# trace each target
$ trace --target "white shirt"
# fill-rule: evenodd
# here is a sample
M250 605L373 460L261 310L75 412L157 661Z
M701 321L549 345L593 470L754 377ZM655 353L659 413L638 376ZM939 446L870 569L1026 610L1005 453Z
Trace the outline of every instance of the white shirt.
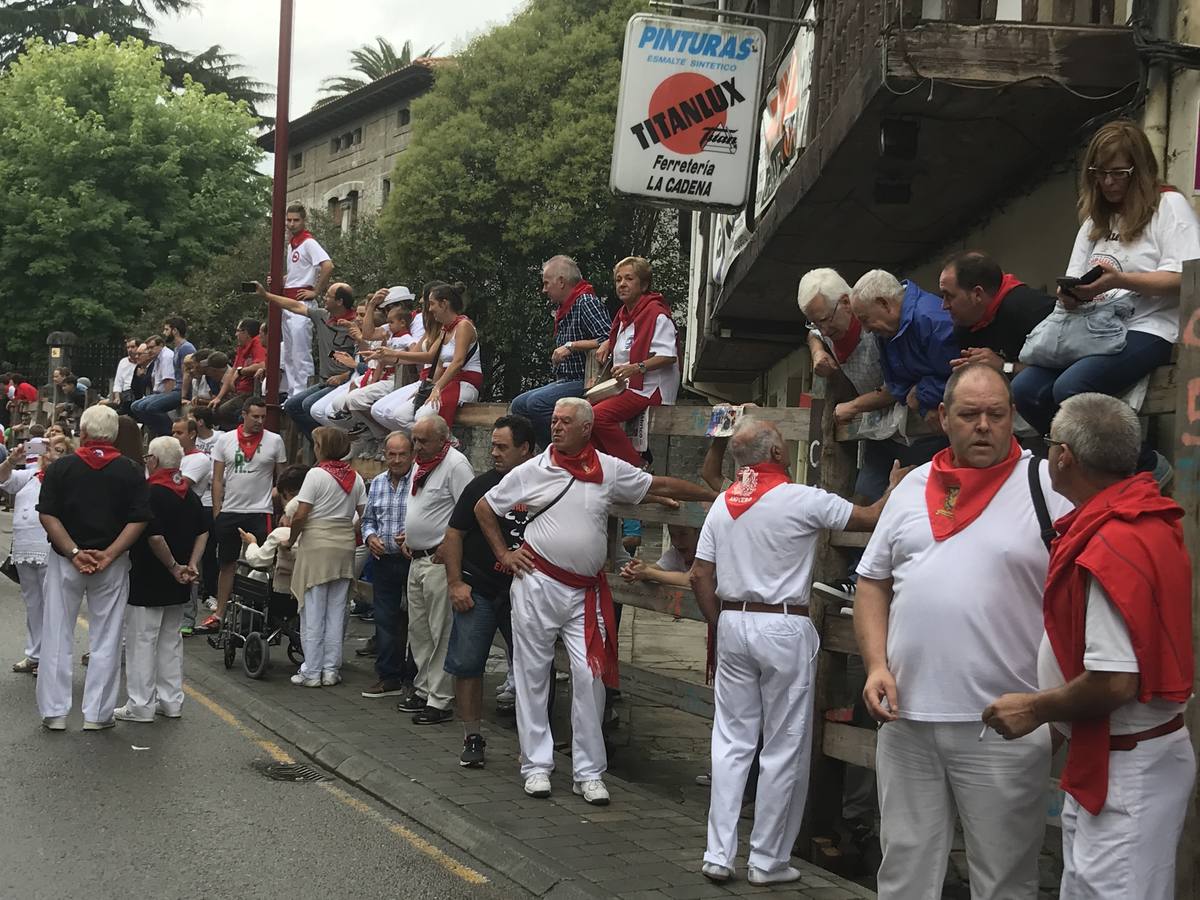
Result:
M191 400L204 400L211 399L212 395L208 380L204 375L197 378L193 378L191 382Z
M444 341L439 352L439 361L443 367L448 367L453 360L456 346L456 338L452 335L449 339ZM466 372L470 371L482 373L480 353L477 344L472 352L472 346L468 346L467 351L470 355L464 362L460 371Z
M1003 693L1034 691L1037 681L1037 648L1044 628L1042 596L1049 556L1040 534L1026 475L1030 455L1027 450L983 512L965 529L940 542L933 539L925 497L931 463L917 468L905 477L891 495L857 569L859 576L877 580L894 579L887 638L887 661L898 687L901 719L938 722L978 722L984 708ZM1041 483L1051 517L1056 520L1074 507L1052 489L1046 465L1040 466Z
M425 335L425 331L424 316L418 311L411 316L409 331L413 338L414 342L419 342Z
M213 449L220 438L226 432L214 429L209 437L205 438L198 435L195 440L195 444L196 448L207 454L211 455Z
M1158 208L1141 235L1130 244L1122 244L1113 233L1093 243L1088 236L1093 224L1089 218L1078 231L1066 275L1080 276L1102 261L1121 272L1140 273L1161 271L1182 272L1183 261L1200 258L1200 224L1190 203L1181 193L1170 191L1160 195ZM1179 336L1179 297L1158 297L1142 295L1124 289L1108 291L1099 298L1107 301L1127 296L1134 304L1134 311L1127 324L1129 330L1152 334L1174 343Z
M414 496L410 483L405 520L405 541L411 550L430 550L441 543L458 497L475 476L468 459L456 449L450 447L445 458L430 474ZM415 478L417 461L411 476Z
M353 519L358 509L365 505L366 493L362 478L356 474L350 492L344 491L333 476L319 467L312 467L307 473L297 497L298 502L310 504L312 508L309 515L311 519L339 518Z
M673 546L669 546L662 554L655 564L655 567L665 572L672 572L679 573L688 572L690 568L679 551Z
M161 393L163 383L167 380L174 380L174 351L170 348L164 346L156 358L153 368L153 393ZM180 384L174 387L179 388Z
M136 363L125 356L118 363L112 386L112 393L118 395L123 392L131 389L133 376L136 368Z
M655 330L649 350L650 355L677 358L674 365L644 373L642 389L628 388L643 397L651 397L656 390L660 391L662 405L673 405L677 399L680 383L680 372L678 356L676 327L671 318L660 314L655 321ZM613 366L629 365L635 330L634 324L630 323L627 327L618 332L612 350Z
M611 506L618 503L636 504L642 501L650 488L652 475L606 453L598 453L604 479L598 484L576 480L555 504L526 527L525 540L537 554L562 569L588 577L594 576L603 569L607 554L607 520ZM522 505L531 514L546 508L569 484L572 478L565 470L552 464L548 450L512 470L484 496L494 512L502 518Z
M695 557L715 564L718 596L721 600L808 606L816 546L821 529L843 530L853 511L853 504L839 496L811 486L788 483L771 489L735 520L729 513L724 494L712 504L700 534Z
M179 469L182 476L190 482L191 489L201 500L202 506L212 508L211 483L212 461L208 455L201 451L194 453L185 453L180 463Z
M36 467L32 467L22 470L12 471L8 480L0 485L0 490L13 496L12 541L12 558L15 563L45 564L50 545L36 508L40 496L41 480L35 477Z
M315 288L318 278L319 268L322 263L331 259L322 246L314 239L309 237L296 248L292 248L289 243L285 250L287 257L287 271L284 284L284 288Z
M224 476L224 491L221 512L270 514L273 510L272 493L276 463L287 462L286 450L280 435L264 430L262 440L251 460L242 459L237 439L237 431L223 433L213 449L212 461L225 463Z
M1091 671L1137 673L1139 669L1128 628L1123 618L1105 591L1095 579L1089 578L1085 627L1084 670ZM1110 734L1130 734L1150 729L1165 723L1184 711L1186 704L1155 699L1143 704L1135 698L1109 714ZM1064 685L1064 678L1047 636L1043 635L1038 654L1038 683L1041 690L1056 688ZM1055 728L1070 736L1070 723L1056 723Z

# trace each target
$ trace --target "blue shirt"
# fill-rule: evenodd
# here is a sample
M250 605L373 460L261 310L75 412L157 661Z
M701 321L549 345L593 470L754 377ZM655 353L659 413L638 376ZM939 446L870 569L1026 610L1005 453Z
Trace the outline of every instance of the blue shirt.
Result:
M174 377L176 390L180 390L183 383L183 363L186 356L196 353L196 348L191 342L184 340L178 347L174 348Z
M371 480L361 525L362 536L364 541L373 535L378 536L385 546L385 556L400 553L400 547L395 538L404 532L412 469L399 480L397 486L393 489L389 472L384 471Z
M602 301L594 293L585 293L580 295L560 324L555 335L555 348L573 341L595 340L602 342L608 338L611 326L611 319ZM584 380L586 353L571 353L562 363L554 367L555 380L559 382L578 381Z
M921 415L937 407L942 399L946 383L951 373L950 361L960 355L959 345L955 338L953 321L943 308L941 298L923 290L915 283L903 281L904 293L898 332L892 337L875 336L879 345L885 385L897 402L904 403L910 390L915 386Z

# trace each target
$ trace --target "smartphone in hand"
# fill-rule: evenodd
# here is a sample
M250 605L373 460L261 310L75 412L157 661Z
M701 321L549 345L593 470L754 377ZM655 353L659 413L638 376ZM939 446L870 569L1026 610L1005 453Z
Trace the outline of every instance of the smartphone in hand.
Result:
M241 292L247 294L253 294L257 292L256 282L250 281L243 281L241 284Z
M1100 266L1096 266L1081 276L1076 277L1070 276L1061 276L1056 279L1058 287L1067 292L1073 288L1080 285L1088 285L1093 283L1103 275L1105 270Z

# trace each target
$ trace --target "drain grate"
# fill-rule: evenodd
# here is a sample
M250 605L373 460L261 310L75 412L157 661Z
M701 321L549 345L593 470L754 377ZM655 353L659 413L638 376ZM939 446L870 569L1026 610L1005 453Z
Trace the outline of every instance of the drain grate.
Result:
M277 781L300 783L320 782L328 780L326 775L317 769L305 764L273 764L265 767L265 774L270 778Z

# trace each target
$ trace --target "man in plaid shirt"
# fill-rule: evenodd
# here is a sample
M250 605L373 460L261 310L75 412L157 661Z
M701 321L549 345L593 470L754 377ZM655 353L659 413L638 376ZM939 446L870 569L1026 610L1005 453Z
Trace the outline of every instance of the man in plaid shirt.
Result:
M608 337L611 324L609 313L591 285L583 279L577 263L569 257L561 255L552 258L543 265L542 289L554 306L554 349L551 356L552 369L555 379L552 383L523 393L512 401L511 410L513 414L524 416L533 424L539 447L549 447L550 441L549 425L556 401L566 397L583 397L586 354L595 349Z
M387 469L370 481L367 500L362 519L362 535L373 558L373 581L377 682L362 692L363 697L376 698L402 694L412 683L416 673L415 666L407 650L408 620L405 598L410 562L401 550L401 539L404 535L413 456L412 442L404 432L391 432L384 441L384 456Z

